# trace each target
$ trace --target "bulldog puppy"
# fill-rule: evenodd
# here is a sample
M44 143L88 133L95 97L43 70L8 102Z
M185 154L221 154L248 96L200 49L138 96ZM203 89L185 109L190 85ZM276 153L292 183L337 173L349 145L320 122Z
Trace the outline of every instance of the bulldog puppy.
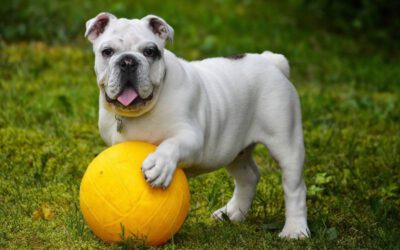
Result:
M162 18L152 15L139 19L117 18L109 13L100 13L86 23L86 31L85 35L92 44L95 57L95 71L100 92L99 99L99 127L102 138L109 145L131 140L148 142L158 146L155 152L149 155L142 165L143 175L153 187L167 187L170 183L177 166L183 167L189 177L212 171L224 166L235 181L235 188L233 196L227 204L213 213L213 218L222 219L225 213L231 221L239 221L244 219L251 205L259 178L259 170L251 154L257 142L265 145L282 170L282 176L286 214L286 221L280 237L291 238L301 238L310 236L307 224L306 187L303 178L304 149L300 103L296 90L289 80L289 65L284 56L266 51L260 54L249 53L227 58L214 58L190 62L180 59L164 47L167 40L172 40L174 31Z

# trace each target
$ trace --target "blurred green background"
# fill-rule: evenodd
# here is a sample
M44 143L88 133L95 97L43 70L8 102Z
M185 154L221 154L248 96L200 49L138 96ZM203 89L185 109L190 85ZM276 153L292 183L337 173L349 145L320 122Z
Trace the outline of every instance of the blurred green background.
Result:
M289 60L291 67L291 78L301 97L306 150L305 177L308 188L309 224L313 238L303 241L288 241L279 239L277 235L284 222L283 198L279 169L262 147L257 147L254 155L263 175L258 186L257 195L246 222L238 224L228 222L216 223L209 218L210 213L228 202L233 190L233 180L222 170L190 180L191 194L191 210L182 230L163 249L319 249L323 248L364 249L400 249L400 107L399 103L400 89L400 19L398 14L400 1L367 0L345 1L317 0L263 1L259 0L155 1L77 1L12 0L0 4L0 249L127 249L130 242L126 240L123 244L110 246L98 240L86 226L79 210L79 183L88 164L106 146L100 138L97 127L98 94L93 67L94 60L90 43L83 37L86 21L102 11L111 12L119 17L140 18L151 13L163 17L175 30L174 42L166 46L179 56L191 60L214 56L225 56L237 53L271 51L284 54Z
M12 41L17 40L43 40L49 42L69 42L82 35L82 25L89 16L95 16L98 12L107 10L118 16L131 17L140 17L152 12L159 12L175 27L179 30L189 29L188 22L203 24L208 24L206 31L225 30L227 21L230 27L236 26L235 30L252 32L254 27L261 17L265 21L274 16L268 15L269 4L276 5L275 1L260 1L246 0L242 1L228 0L219 0L206 2L174 1L167 1L162 3L158 1L149 1L145 3L141 1L77 1L14 0L3 3L0 11L2 31L1 35L3 39ZM398 16L400 5L399 1L369 0L342 1L324 0L313 1L309 0L291 0L284 4L280 4L280 7L291 10L289 19L295 22L290 25L303 29L328 29L334 32L358 37L371 41L382 42L387 46L396 46L399 38L400 22ZM254 25L244 27L242 17L255 18Z

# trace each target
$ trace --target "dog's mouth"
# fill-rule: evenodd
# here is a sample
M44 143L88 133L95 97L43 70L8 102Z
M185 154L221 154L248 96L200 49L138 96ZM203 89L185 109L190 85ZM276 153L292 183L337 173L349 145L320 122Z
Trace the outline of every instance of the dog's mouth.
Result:
M138 108L142 106L144 106L153 99L153 93L152 93L146 98L141 98L137 91L132 87L126 87L118 94L116 99L111 99L105 92L105 97L107 101L108 102L120 108L127 109Z

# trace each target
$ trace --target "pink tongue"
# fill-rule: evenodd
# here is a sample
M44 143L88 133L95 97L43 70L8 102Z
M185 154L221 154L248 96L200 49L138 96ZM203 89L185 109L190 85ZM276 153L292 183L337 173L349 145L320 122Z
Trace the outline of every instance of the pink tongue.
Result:
M122 104L125 106L127 106L135 100L138 95L136 91L132 88L127 88L118 96L117 100Z

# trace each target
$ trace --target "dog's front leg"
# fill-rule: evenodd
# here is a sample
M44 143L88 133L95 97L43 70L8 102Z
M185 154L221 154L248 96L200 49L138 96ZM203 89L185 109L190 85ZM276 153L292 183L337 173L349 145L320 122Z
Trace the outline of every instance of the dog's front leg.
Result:
M177 166L181 162L186 163L190 163L196 158L197 158L201 150L203 143L202 137L200 133L192 132L185 132L164 141L157 147L156 151L148 156L144 161L142 165L142 171L147 181L154 187L168 187L172 179Z

